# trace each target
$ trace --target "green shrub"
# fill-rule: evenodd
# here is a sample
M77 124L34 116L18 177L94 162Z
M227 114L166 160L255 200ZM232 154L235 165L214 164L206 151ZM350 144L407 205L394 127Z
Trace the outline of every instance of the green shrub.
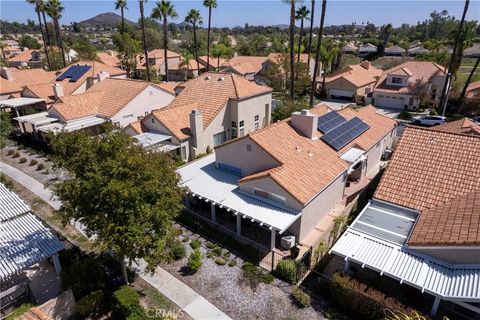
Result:
M220 257L216 259L215 258L215 262L217 265L221 265L222 266L226 264L227 262L224 258Z
M279 277L290 283L295 283L297 279L297 263L293 260L289 259L285 259L280 261L277 266L276 271Z
M212 250L213 254L214 254L218 257L222 256L223 251L222 248L221 248L217 246L218 247L216 247Z
M206 243L206 247L209 249L213 249L218 246L215 245L215 244L209 241Z
M32 166L37 165L38 161L34 159L32 159L29 164L29 166Z
M12 189L13 187L13 183L11 179L3 173L0 172L0 183L4 184L8 189Z
M257 267L251 263L249 262L245 262L242 266L243 271L244 269L244 274L247 276L256 276L258 272Z
M311 300L309 295L304 292L301 288L297 287L292 291L292 297L299 307L304 308L309 307L311 303Z
M84 317L88 316L96 311L98 307L102 302L104 298L104 293L100 290L91 293L79 300L76 304L76 310L80 315Z
M14 154L15 152L15 150L11 149L10 148L7 152L7 155L10 156Z
M186 236L182 239L182 243L183 241L184 243L190 241L190 238L187 236Z
M172 257L175 260L179 260L185 257L186 255L186 249L184 245L179 241L173 241L175 242L171 245L170 250Z
M411 113L410 113L406 111L402 111L402 113L401 111L397 118L403 120L411 120L412 118L412 117Z
M200 240L196 239L192 240L191 239L190 245L192 249L197 249L199 248L201 244Z
M194 272L198 271L203 264L202 257L202 255L199 249L196 249L190 254L187 265L190 270Z
M231 255L232 254L228 251L227 251L223 253L223 255L225 258L229 258Z
M62 288L66 289L71 288L73 292L74 296L77 301L94 291L107 289L107 276L103 267L96 259L89 257L81 257L83 258L73 260L69 266L63 268L61 275ZM65 267L65 264L61 265Z
M22 157L19 159L19 163L26 163L27 161L28 160L24 157Z
M20 155L18 151L15 151L12 157L15 158L21 157L20 156Z
M207 255L207 258L213 259L215 256L212 251L208 251L206 257Z
M123 286L118 290L114 292L114 296L116 301L115 311L121 316L125 319L132 320L143 319L145 315L144 309L140 304L139 298L139 294L132 288L128 286Z
M258 277L260 281L266 284L269 284L273 283L274 279L274 276L271 274L260 274Z
M228 264L229 267L233 267L237 265L237 260L235 259L233 259L229 261Z
M21 305L5 318L5 320L14 320L18 319L21 315L30 310L34 305L30 303L25 303Z
M46 166L42 163L39 163L37 166L36 170L39 171L44 169L45 167Z

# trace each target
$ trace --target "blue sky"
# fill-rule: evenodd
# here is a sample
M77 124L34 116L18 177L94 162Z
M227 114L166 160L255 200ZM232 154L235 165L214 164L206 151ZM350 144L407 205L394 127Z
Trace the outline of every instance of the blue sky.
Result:
M377 24L392 23L395 27L404 23L415 24L419 21L426 19L433 10L441 11L445 9L451 14L460 19L464 4L462 0L449 1L445 0L426 0L422 1L402 0L365 1L329 0L327 4L326 24L349 24L355 21L359 24L369 21ZM244 25L246 23L253 25L288 24L289 9L287 5L278 0L245 0L241 1L229 0L219 0L218 8L214 12L212 23L216 27ZM67 24L73 21L79 21L90 18L99 13L114 11L114 1L63 0L65 8L61 22ZM26 22L26 19L36 19L32 6L22 0L1 0L0 5L0 16L2 20ZM179 15L177 22L181 22L187 11L192 8L199 9L206 22L207 11L202 5L202 1L173 0L173 2ZM471 20L480 20L480 0L471 0L467 18ZM126 18L136 22L139 16L137 0L129 0ZM146 4L145 12L150 13L155 3L155 0L149 0ZM315 18L318 24L321 0L317 0L316 13ZM310 1L306 0L304 4L310 7Z

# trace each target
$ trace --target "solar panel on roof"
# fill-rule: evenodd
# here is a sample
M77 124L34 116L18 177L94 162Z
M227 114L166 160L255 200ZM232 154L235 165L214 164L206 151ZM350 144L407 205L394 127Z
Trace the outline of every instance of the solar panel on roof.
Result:
M61 81L67 78L70 78L70 82L75 82L83 76L91 67L91 66L86 65L84 66L76 65L70 67L55 80L57 81Z
M58 77L57 77L56 81L61 81L68 77L69 78L78 70L76 69L80 66L72 66L69 68L63 73Z
M330 131L347 121L346 119L335 111L331 111L323 115L318 118L318 123L317 127L322 133L326 133Z
M344 123L332 130L323 135L321 139L328 144L337 151L339 150L366 131L371 127L367 124L357 117L355 117L350 120Z
M83 76L83 75L92 67L87 65L85 66L79 66L79 68L77 72L70 78L70 82L75 82Z

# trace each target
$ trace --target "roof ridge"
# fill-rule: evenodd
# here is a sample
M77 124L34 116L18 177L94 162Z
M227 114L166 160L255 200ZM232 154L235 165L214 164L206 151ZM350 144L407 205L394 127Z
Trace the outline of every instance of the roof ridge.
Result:
M439 130L435 130L434 127L421 127L413 125L408 124L407 126L406 124L406 129L422 130L425 131L439 133L444 134L448 134L461 136L468 137L473 137L479 139L480 139L480 136L466 134L462 133L454 132L448 132Z

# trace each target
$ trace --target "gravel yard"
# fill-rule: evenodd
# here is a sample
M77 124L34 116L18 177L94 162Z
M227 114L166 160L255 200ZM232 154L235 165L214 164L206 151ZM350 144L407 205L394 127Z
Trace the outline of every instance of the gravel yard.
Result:
M199 271L191 275L186 267L189 254L193 251L188 241L183 242L187 250L187 254L185 258L160 266L191 287L233 319L327 319L321 314L325 307L324 303L312 300L312 306L304 309L297 307L290 297L290 293L293 287L289 284L275 278L273 284L267 284L260 282L256 285L244 277L242 266L244 262L238 257L231 255L225 258L227 265L217 265L215 258L208 258L207 254L210 250L206 248L207 241L187 230L182 228L183 234L179 237L180 241L186 237L190 240L197 239L201 241L200 250L203 256L203 264ZM234 259L236 260L236 266L229 266L228 262ZM222 249L224 255L226 250Z

